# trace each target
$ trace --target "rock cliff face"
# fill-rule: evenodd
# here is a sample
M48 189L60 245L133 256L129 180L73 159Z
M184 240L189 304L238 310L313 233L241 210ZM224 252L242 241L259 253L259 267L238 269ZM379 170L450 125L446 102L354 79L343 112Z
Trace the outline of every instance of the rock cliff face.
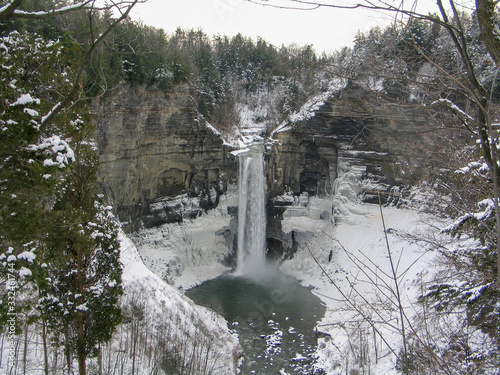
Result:
M97 138L101 166L100 181L108 197L113 200L117 215L124 224L127 231L136 230L142 226L149 227L168 222L182 221L183 218L196 216L205 210L216 206L220 195L226 191L228 183L236 183L236 162L218 132L197 115L194 102L186 85L179 85L171 92L150 91L123 86L109 98L93 103L92 110L98 125Z
M283 230L283 219L314 212L314 220L334 220L335 208L331 198L320 202L328 202L323 208L317 199L311 209L308 197L326 198L335 194L348 195L366 202L378 203L377 191L381 191L383 199L389 197L393 187L413 184L423 178L433 163L425 135L429 128L428 121L418 112L380 104L375 95L352 86L335 94L304 119L273 133L266 153L268 248L278 257L296 248L295 239L297 232ZM195 104L186 85L180 85L168 93L122 87L111 97L93 104L93 110L98 126L97 140L101 164L100 179L106 193L114 202L116 212L128 231L181 221L186 218L192 218L207 210L218 206L220 196L237 183L237 161L218 133L197 114ZM237 226L233 222L237 219L234 208L229 213L234 219L226 240L228 248L234 247ZM346 180L347 175L349 183L338 183Z
M271 199L288 191L298 195L305 193L312 195L325 195L335 193L335 179L347 171L358 171L361 183L357 190L362 200L371 201L375 191L388 192L392 187L415 183L424 176L427 169L434 162L429 157L429 144L424 136L430 128L424 116L416 110L409 111L401 108L384 106L376 103L373 95L358 88L346 90L330 98L311 118L296 123L273 135L274 143L268 158L269 171L268 176L268 185Z
M297 230L289 232L283 229L283 220L294 215L305 215L314 220L334 220L335 204L330 197L321 210L314 209L314 214L310 216L309 197L314 196L320 198L338 194L370 203L378 203L378 190L383 200L392 199L393 188L411 185L425 177L427 172L434 167L429 143L425 136L430 128L429 121L417 110L410 110L395 106L391 107L378 103L375 95L358 88L350 88L337 93L329 99L310 117L275 132L267 159L268 169L268 242L270 252L279 255L294 250ZM345 183L339 184L340 179Z

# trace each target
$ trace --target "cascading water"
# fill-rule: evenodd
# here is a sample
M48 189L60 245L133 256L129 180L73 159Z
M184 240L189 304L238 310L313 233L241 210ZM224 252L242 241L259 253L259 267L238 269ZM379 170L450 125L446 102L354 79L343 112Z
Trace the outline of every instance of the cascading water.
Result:
M239 167L238 194L239 192L237 265L235 273L212 280L188 291L186 295L197 303L211 308L225 317L236 331L245 353L245 360L241 367L241 374L275 374L279 373L314 374L312 354L317 343L314 328L324 314L325 309L320 300L307 288L302 287L297 280L281 274L277 267L269 266L266 261L266 184L263 153L264 148L262 144L255 143L245 152L240 150L238 155Z
M250 147L250 151L239 154L239 173L238 190L239 196L238 219L238 234L237 267L236 273L243 276L252 277L258 277L264 270L266 263L266 222L265 199L266 194L263 153L262 145L257 144Z

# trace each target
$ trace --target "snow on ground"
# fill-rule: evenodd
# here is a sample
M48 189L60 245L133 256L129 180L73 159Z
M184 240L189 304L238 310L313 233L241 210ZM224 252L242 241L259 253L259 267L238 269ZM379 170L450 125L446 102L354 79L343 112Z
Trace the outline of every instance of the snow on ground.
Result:
M122 233L119 238L121 243L121 260L123 267L124 309L129 302L137 303L136 299L141 298L144 303L142 307L145 316L142 317L141 330L146 330L145 325L149 324L155 328L162 325L162 317L172 322L167 329L159 333L166 335L167 351L170 345L175 344L175 340L182 340L179 344L191 357L185 360L194 361L194 356L190 353L195 353L203 343L207 343L206 349L202 352L203 360L210 358L210 365L213 373L222 374L236 374L238 365L235 361L241 354L241 349L237 337L228 330L226 321L209 309L196 305L175 288L167 284L145 266L133 242Z
M276 109L284 94L284 86L278 82L276 82L270 86L262 84L254 91L250 91L243 94L243 100L236 105L240 120L240 124L239 129L242 135L251 135L264 133L266 129L275 126L276 120L280 115Z
M198 218L178 223L165 224L157 228L145 229L131 236L139 251L144 262L149 269L158 275L165 281L178 288L188 289L203 282L217 277L230 269L222 264L226 258L232 253L232 249L228 244L228 239L231 216L228 212L228 207L237 206L237 200L236 187L228 187L228 192L221 196L219 205L216 209L210 210Z
M435 255L419 238L423 238L423 232L428 236L439 236L439 229L445 226L437 218L412 210L384 207L381 212L378 205L361 204L349 199L354 195L349 193L345 195L313 202L316 214L283 219L285 232L293 231L295 240L299 243L299 250L291 260L285 261L280 270L301 280L303 285L314 288L314 292L327 306L325 317L318 323L318 330L327 335L319 340L317 365L330 375L347 373L350 368L359 369L360 355L364 358L365 369L369 368L371 374L396 374L396 357L391 351L398 353L401 347L401 335L398 311L394 296L395 290L390 258L391 256L401 292L405 312L411 316L415 313L415 302L420 293L421 279L425 277ZM325 212L334 208L335 217L328 221L317 217L322 203ZM382 216L386 224L390 254L388 250L382 222Z
M133 242L120 231L119 238L121 246L120 260L123 266L122 283L124 293L120 300L124 317L122 324L118 326L109 343L101 345L101 365L97 358L88 358L88 373L101 373L98 369L102 365L102 373L110 375L132 374L140 375L165 373L173 373L168 366L181 367L192 370L188 373L232 375L238 373L239 358L243 355L236 335L230 332L224 319L209 309L196 305L175 288L167 284L145 266ZM40 375L45 374L44 365L44 351L42 343L42 330L39 324L33 324L24 334L11 336L7 334L0 335L0 340L3 344L0 348L0 374L21 374ZM68 374L64 354L64 346L49 345L46 355L51 374ZM11 369L7 357L11 343L15 359ZM74 357L72 366L75 370L79 366Z

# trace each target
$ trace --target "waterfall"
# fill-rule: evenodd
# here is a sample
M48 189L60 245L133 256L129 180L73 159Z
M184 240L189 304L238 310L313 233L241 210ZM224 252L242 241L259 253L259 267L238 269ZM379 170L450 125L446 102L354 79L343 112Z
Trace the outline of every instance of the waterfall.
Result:
M239 154L239 169L238 192L239 196L238 217L238 232L237 267L236 273L244 276L257 277L264 270L266 263L266 222L265 199L266 194L263 153L262 145L253 145L249 152Z

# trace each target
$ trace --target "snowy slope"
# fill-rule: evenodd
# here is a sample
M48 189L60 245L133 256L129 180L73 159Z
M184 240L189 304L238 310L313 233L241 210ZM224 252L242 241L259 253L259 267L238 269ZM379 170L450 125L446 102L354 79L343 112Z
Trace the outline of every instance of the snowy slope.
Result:
M318 220L304 218L294 229L296 238L301 245L295 257L282 265L281 270L302 280L303 285L314 287L314 291L327 307L326 315L318 326L318 330L329 335L320 341L318 366L326 370L328 374L343 374L350 365L355 366L357 356L363 350L373 374L395 374L395 358L379 336L379 332L397 353L400 348L400 327L397 323L398 312L393 302L394 283L391 276L391 267L378 206L373 205L353 204L350 208L352 213L336 226L314 225ZM412 211L393 208L384 208L384 217L390 233L388 238L391 252L406 308L410 310L419 292L420 280L433 258L434 253L428 253L422 243L406 239L406 232L429 231L426 221L430 219ZM310 226L306 232L301 231L307 222ZM359 337L365 337L366 343L360 342ZM375 327L371 326L373 321L377 322Z
M114 333L110 342L102 345L100 358L87 358L88 374L101 373L111 375L133 374L138 375L156 375L168 373L178 373L232 375L238 373L238 365L242 352L237 337L228 330L226 321L210 310L196 305L173 287L168 285L144 265L135 245L123 233L119 233L121 248L120 259L123 266L122 284L124 293L121 299L123 320ZM39 324L28 326L28 331L12 337L6 335L0 336L0 374L19 374L40 375L45 374L44 363L44 349L42 343L42 330ZM50 373L59 374L69 374L63 346L48 345L47 358ZM12 343L14 350L13 368L9 368L7 343ZM73 370L79 367L75 357L72 361Z
M195 373L233 374L237 373L237 360L241 354L241 350L237 337L228 330L226 321L210 310L196 305L173 287L168 285L146 267L142 261L137 249L130 239L121 234L121 260L123 264L123 278L124 295L123 300L124 310L128 303L133 303L140 299L144 299L143 309L144 315L141 322L141 330L145 330L147 324L152 325L152 333L157 328L162 326L162 321L168 324L166 329L156 332L162 336L167 345L166 350L170 350L167 346L175 344L179 339L185 353L189 354L188 361L195 361L195 352L206 362L208 358L208 368L205 373L198 369ZM149 373L147 368L143 368L144 373ZM207 345L203 350L202 345ZM178 350L178 345L174 350Z
M402 349L402 333L401 316L397 300L396 278L400 294L406 334L413 334L409 323L419 319L422 307L417 302L417 298L425 292L424 288L436 269L436 254L433 250L438 243L445 245L453 240L439 231L449 223L436 217L413 210L379 206L359 203L352 188L356 188L356 182L352 175L346 174L338 178L336 196L322 199L310 198L307 207L293 207L294 214L283 219L284 232L294 232L295 240L299 243L298 250L293 258L284 262L280 268L282 272L296 277L306 286L314 288L313 292L324 302L327 308L325 316L316 328L325 335L319 341L317 366L329 375L346 374L351 370L363 373L390 375L399 373L396 369L396 359ZM317 213L334 211L334 219L322 220Z

